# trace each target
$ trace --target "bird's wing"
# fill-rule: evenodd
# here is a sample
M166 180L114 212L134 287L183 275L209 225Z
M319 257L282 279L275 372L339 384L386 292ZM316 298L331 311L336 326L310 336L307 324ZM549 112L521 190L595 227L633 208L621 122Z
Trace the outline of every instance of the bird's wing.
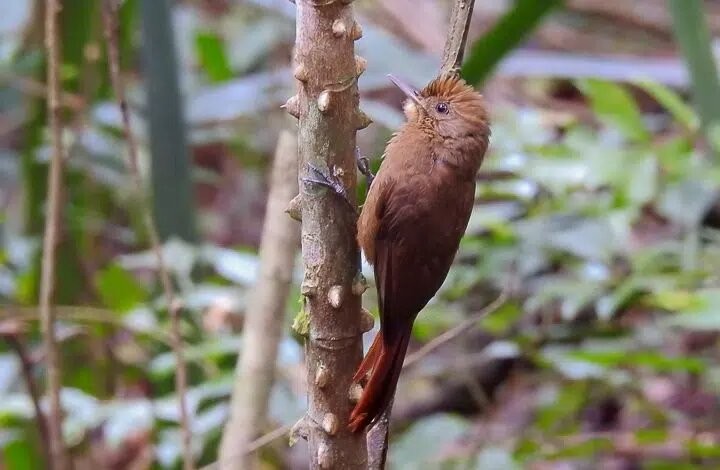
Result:
M384 334L389 335L385 340L392 341L392 336L410 327L416 315L434 295L445 279L454 255L454 249L449 250L444 247L452 247L453 243L445 243L437 238L446 237L447 231L442 225L443 221L433 220L423 206L423 201L419 200L418 188L409 183L387 185L382 198L383 203L377 206L379 224L375 241L375 276L378 287L380 312Z

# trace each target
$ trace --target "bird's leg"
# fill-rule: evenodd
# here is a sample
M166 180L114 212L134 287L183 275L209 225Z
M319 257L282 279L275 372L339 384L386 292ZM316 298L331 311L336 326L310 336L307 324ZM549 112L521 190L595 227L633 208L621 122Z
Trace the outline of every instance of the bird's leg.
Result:
M314 184L324 186L330 189L339 196L349 205L353 213L357 215L357 209L350 199L346 190L341 180L335 175L308 162L306 163L307 175L301 178L304 183L309 184Z
M356 163L359 170L365 177L367 185L368 192L373 181L375 176L370 169L369 160L368 156L363 156L360 152L359 147L355 147L355 153Z

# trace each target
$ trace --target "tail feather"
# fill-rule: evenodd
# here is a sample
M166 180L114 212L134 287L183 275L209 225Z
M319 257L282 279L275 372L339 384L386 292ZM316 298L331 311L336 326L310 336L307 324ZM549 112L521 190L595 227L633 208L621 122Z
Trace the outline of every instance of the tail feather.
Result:
M356 375L362 377L367 371L362 372L362 369L369 369L367 362L372 361L372 372L363 392L362 397L353 410L350 417L349 429L353 432L359 432L380 417L392 401L403 364L410 337L410 330L398 336L392 344L388 344L382 339L374 342Z
M360 382L374 367L382 348L382 331L380 331L375 337L368 351L357 370L353 378L353 382Z

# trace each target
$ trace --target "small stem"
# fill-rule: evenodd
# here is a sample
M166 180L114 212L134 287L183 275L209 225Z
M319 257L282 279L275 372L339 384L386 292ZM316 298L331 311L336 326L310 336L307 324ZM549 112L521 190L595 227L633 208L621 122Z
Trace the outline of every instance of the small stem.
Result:
M187 376L180 325L181 304L176 295L165 261L151 207L144 189L138 165L138 146L131 127L125 91L119 68L119 29L117 19L118 5L116 0L105 0L103 6L103 19L109 59L110 74L117 101L122 115L123 129L128 148L126 163L136 191L142 202L144 225L149 237L152 250L155 254L159 277L165 298L171 322L172 349L176 359L177 367L175 382L179 403L183 456L183 469L188 470L194 469L191 438L192 439L186 402Z
M441 73L449 72L458 73L462 63L465 48L474 5L474 0L455 0L452 9L448 31L442 59Z
M43 337L47 358L47 390L50 397L48 428L51 459L49 463L54 470L65 470L68 466L62 431L62 415L60 395L61 381L60 362L55 334L55 317L52 303L56 281L56 252L59 241L62 205L64 154L62 135L59 70L60 66L60 46L58 40L58 24L57 17L60 10L59 0L48 0L46 4L45 21L47 60L48 113L51 130L52 151L48 179L48 191L45 228L43 244L41 282L39 303Z

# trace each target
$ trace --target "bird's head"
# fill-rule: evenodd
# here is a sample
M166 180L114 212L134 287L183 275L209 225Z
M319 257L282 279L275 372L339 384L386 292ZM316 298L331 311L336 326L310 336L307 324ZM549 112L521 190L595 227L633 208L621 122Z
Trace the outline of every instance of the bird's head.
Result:
M407 96L403 109L409 124L418 126L428 131L437 133L441 137L445 139L461 138L468 136L489 136L489 117L483 96L456 74L445 73L433 80L421 90L417 90L390 74L389 79Z

